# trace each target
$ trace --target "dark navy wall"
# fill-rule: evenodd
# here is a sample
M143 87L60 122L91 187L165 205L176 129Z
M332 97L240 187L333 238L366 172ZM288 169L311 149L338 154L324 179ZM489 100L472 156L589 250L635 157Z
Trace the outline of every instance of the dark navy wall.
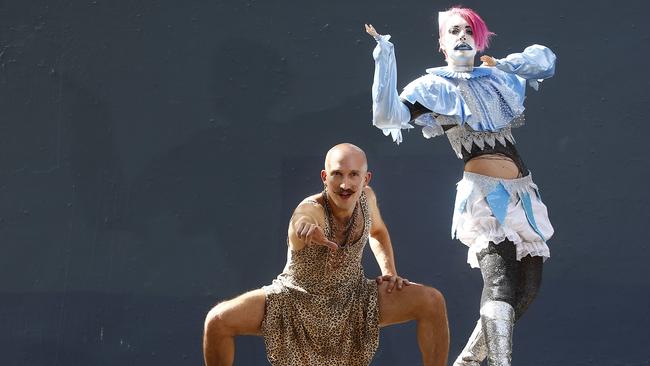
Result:
M425 140L417 129L407 133L399 148L370 125L373 40L363 32L363 22L372 22L380 32L392 34L396 46L400 87L423 73L425 68L443 64L435 42L437 12L455 3L420 1L182 1L0 1L0 363L6 365L200 365L203 316L214 303L270 282L284 266L286 224L299 199L320 189L319 174L326 149L345 140L366 149L384 217L390 228L401 275L438 287L446 294L452 335L451 359L457 355L477 318L481 284L480 273L467 267L465 247L449 238L451 207L462 167L443 138ZM650 199L647 188L650 93L647 72L650 40L646 4L640 1L512 1L464 1L479 11L497 35L488 53L499 58L535 42L549 46L558 54L557 75L527 95L527 126L516 131L519 148L541 189L556 230L540 296L515 330L516 365L646 365L649 361L650 294L648 234ZM374 365L411 365L420 362L412 324L384 329ZM256 337L238 340L237 365L266 365L262 340ZM368 277L378 273L370 254L365 263Z

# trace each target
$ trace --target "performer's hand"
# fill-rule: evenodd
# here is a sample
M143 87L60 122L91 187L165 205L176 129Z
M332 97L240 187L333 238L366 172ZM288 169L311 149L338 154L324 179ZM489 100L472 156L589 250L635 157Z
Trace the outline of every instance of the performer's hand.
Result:
M492 67L496 66L496 59L493 58L493 57L486 55L484 55L480 57L480 60L483 62L481 66L487 66Z
M387 292L391 292L396 286L399 291L405 286L409 286L411 284L409 280L401 277L397 275L392 275L382 275L377 277L376 280L377 284L379 285L384 282L388 282Z
M324 232L322 228L315 224L304 221L297 224L296 231L296 235L307 245L313 244L325 246L333 250L337 250L339 247L336 243L331 241L326 237Z
M365 29L367 33L371 36L376 39L380 36L379 35L375 29L371 24L365 24Z

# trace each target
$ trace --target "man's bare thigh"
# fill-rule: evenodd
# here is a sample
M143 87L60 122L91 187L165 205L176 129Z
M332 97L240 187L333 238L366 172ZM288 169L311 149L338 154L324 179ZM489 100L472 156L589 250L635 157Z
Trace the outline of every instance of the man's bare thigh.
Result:
M401 323L416 319L419 312L431 303L431 299L436 290L432 288L420 284L412 283L408 286L404 286L400 291L396 287L389 293L386 291L388 284L385 282L378 286L378 296L380 319L380 326L384 326Z
M265 291L260 289L250 291L230 300L221 302L210 311L220 318L222 326L224 326L235 335L261 335L261 327L265 311Z

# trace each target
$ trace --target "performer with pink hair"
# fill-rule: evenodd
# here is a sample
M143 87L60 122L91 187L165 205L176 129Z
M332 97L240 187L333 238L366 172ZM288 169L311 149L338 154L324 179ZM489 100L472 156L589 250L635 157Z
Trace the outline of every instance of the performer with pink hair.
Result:
M478 365L487 357L490 366L511 364L513 326L535 297L540 287L543 261L551 256L546 242L553 234L546 208L528 170L516 149L511 129L522 125L524 120L524 103L526 83L537 90L540 81L554 75L556 57L549 48L539 45L529 46L522 52L498 59L486 55L479 57L483 64L479 67L474 66L476 53L488 47L492 33L478 14L471 9L455 7L439 14L439 43L448 66L427 69L425 75L411 82L398 95L394 48L389 35L379 35L372 25L366 25L366 30L378 43L374 51L375 71L372 91L373 103L373 124L399 144L402 140L402 129L412 129L411 121L420 126L425 139L446 134L456 155L464 161L464 175L458 184L451 234L468 247L468 263L474 268L480 268L484 282L480 308L480 318L465 348L453 365Z

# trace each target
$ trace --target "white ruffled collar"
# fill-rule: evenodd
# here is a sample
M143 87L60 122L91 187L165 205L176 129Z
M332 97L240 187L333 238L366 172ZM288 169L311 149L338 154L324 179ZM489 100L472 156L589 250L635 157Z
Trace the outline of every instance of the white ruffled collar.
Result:
M471 79L488 76L492 73L492 68L488 67L476 67L470 72L460 72L454 71L445 66L443 67L439 67L426 69L427 73L436 75L447 78Z

